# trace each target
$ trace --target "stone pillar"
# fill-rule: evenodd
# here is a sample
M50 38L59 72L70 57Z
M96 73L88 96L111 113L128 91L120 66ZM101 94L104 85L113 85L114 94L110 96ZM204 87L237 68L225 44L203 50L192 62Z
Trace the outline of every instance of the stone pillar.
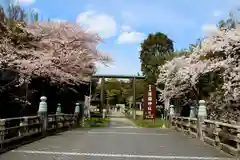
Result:
M172 127L173 119L174 114L175 116L174 106L175 105L170 105L169 108L169 127Z
M105 118L106 116L106 109L103 109L102 118Z
M196 108L194 106L190 106L190 116L188 117L193 118L197 117L196 116Z
M240 139L240 128L238 128L237 131L237 138ZM237 150L240 151L240 142L238 140L237 145ZM237 155L237 157L240 157L240 152L238 152Z
M80 118L79 120L80 114L79 116L80 110L80 104L78 103L74 104L76 105L75 108L74 114L75 118L75 125L78 126L79 126L79 122Z
M76 104L75 109L75 113L74 111L75 115L78 115L80 112L80 106L79 105L81 104L77 103Z
M3 151L3 147L4 143L3 142L5 138L5 126L6 120L4 119L0 119L0 130L1 128L0 133L0 152Z
M57 109L56 114L61 114L61 104L59 102L58 105Z
M206 119L207 114L206 109L205 102L204 100L200 100L199 102L198 115L197 120L198 132L198 136L202 141L204 137L203 138L204 134L203 132L204 122L205 117Z
M169 114L170 116L174 116L175 114L174 105L170 105L170 109Z
M24 133L25 135L28 131L28 127L23 127L21 128L20 128L19 132L19 136L24 136ZM21 121L19 125L20 126L27 126L28 124L28 117L23 117L25 118L21 119Z
M48 121L47 108L47 101L46 103L47 97L43 96L40 98L41 101L39 105L38 115L40 116L41 122L42 127L41 125L41 127L42 135L45 136L47 132Z

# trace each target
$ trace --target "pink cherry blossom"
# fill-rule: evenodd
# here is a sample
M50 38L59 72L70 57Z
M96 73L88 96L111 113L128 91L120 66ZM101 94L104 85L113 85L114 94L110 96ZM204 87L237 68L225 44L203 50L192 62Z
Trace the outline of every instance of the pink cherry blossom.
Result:
M185 94L198 86L195 85L198 83L200 77L212 72L216 72L221 70L221 76L223 77L224 83L222 87L223 93L225 97L225 102L234 101L240 100L240 91L239 93L240 84L240 25L237 25L236 29L226 30L219 30L209 35L202 41L201 45L197 46L192 54L174 58L173 60L169 61L162 66L159 67L160 72L157 84L161 83L166 84L162 95L162 99L170 99L174 97L178 97Z
M26 25L20 23L16 23L16 27L18 28L18 38L26 41L27 42L22 41L21 44L13 44L13 41L10 36L15 33L10 31L1 39L0 46L0 67L3 68L7 67L18 71L22 78L30 77L33 75L46 77L50 78L52 82L61 83L75 83L87 81L87 78L96 72L96 68L95 63L98 62L106 64L112 61L112 57L107 54L101 52L96 49L98 44L101 42L101 38L95 34L88 33L77 25L66 22L37 22ZM7 27L2 21L0 24L0 33L4 32Z

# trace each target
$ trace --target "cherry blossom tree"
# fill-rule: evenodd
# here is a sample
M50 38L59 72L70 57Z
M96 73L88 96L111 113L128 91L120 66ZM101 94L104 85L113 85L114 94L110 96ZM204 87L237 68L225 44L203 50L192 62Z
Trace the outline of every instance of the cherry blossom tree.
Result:
M3 38L0 44L1 51L0 54L0 68L6 68L6 67L17 70L22 78L31 77L32 75L50 78L52 82L63 83L74 83L87 81L86 78L96 72L95 62L107 63L112 60L110 56L102 53L97 50L96 47L101 40L99 36L86 32L77 25L66 22L37 22L30 24L16 23L14 33L10 30L8 30L8 34ZM7 29L7 26L2 22L1 30ZM10 36L15 36L14 39Z
M63 108L68 108L68 110L75 106L75 102L83 99L83 95L88 94L89 86L84 83L90 80L89 77L96 72L96 63L102 63L105 65L112 61L111 56L101 52L97 49L97 45L102 41L98 35L87 32L76 25L66 21L58 22L60 21L37 22L38 18L31 19L25 18L25 13L20 6L10 6L9 11L4 14L3 10L0 6L0 72L1 83L0 85L1 103L1 116L13 116L4 111L4 108L9 108L9 103L16 104L17 108L14 112L18 112L20 116L26 116L33 109L38 107L39 96L44 95L48 97L48 102L50 105L49 111L55 111L54 107L60 102Z
M240 100L240 57L240 25L236 25L236 27L232 29L224 29L218 30L205 37L205 39L200 43L202 44L195 47L192 54L188 55L184 55L180 57L174 58L173 60L169 61L159 68L160 72L157 84L164 84L164 88L162 96L162 99L169 99L179 97L187 99L192 98L187 96L189 92L192 94L200 94L199 92L202 88L206 84L210 85L211 81L216 81L216 79L211 79L211 74L216 74L223 80L223 84L217 86L221 88L215 88L215 90L211 90L215 93L220 91L222 95L224 104L217 104L220 105L231 106L234 104L239 104ZM204 85L202 81L203 76L206 80ZM208 93L212 96L207 98L212 98L213 93ZM216 103L213 105L217 105Z

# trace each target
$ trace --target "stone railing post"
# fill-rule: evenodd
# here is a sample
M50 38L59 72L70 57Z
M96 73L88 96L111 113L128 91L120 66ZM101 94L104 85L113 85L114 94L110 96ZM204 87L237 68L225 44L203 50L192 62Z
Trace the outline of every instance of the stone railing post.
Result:
M195 118L196 116L195 106L190 106L190 116L188 117L192 118Z
M6 123L5 119L0 119L0 151L4 150L3 149L3 142L5 138L5 123Z
M220 146L221 142L220 139L219 134L221 131L221 125L220 127L219 122L215 122L214 132L215 138L214 136L215 142L214 146L219 149L221 149L221 144Z
M24 117L21 121L19 125L20 126L23 128L20 128L19 131L19 136L24 136L24 133L25 135L28 131L28 126L27 128L28 122L28 117ZM23 125L24 127L22 127Z
M206 118L207 114L206 109L205 102L204 100L200 100L199 102L198 115L197 120L198 136L202 141L204 137L203 138L204 133L203 135L204 123L204 119Z
M174 109L174 105L170 105L169 108L169 127L172 127L173 119L174 114L175 116Z
M39 105L38 115L40 116L41 122L42 127L41 125L41 127L42 135L45 136L47 132L48 119L47 110L47 101L46 103L47 97L43 96L40 98L41 101Z
M238 140L237 144L237 148L238 152L237 156L240 157L240 142ZM237 131L237 138L240 139L240 128L238 128Z
M80 111L80 104L78 103L74 104L76 105L75 108L75 112L74 110L75 115L79 115Z
M106 116L106 109L103 109L102 116L102 118L105 118Z
M59 102L58 105L57 109L56 114L61 114L61 104Z
M80 110L80 104L78 103L76 103L74 114L75 118L75 125L78 126L79 126L79 120L80 114L79 116Z

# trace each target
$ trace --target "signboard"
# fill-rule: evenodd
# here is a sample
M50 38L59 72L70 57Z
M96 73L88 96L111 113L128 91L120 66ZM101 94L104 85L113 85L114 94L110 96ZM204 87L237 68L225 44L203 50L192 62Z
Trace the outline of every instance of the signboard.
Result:
M156 87L153 85L149 85L147 90L145 91L144 96L144 105L143 118L146 119L155 119L156 115Z

